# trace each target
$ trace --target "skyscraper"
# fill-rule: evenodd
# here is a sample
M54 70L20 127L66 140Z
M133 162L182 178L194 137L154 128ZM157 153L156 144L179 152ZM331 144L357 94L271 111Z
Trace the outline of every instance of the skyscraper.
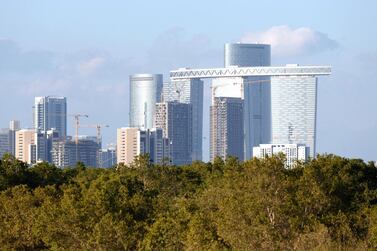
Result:
M164 83L163 92L163 98L165 102L177 101L181 103L186 103L192 105L192 140L193 138L192 147L192 160L202 160L202 153L203 123L203 81L199 79L186 79L181 80L173 80L173 81Z
M234 78L232 84L238 86L234 86L232 91L229 91L229 85L223 85L224 81L230 81L228 80L213 80L213 85L217 85L217 92L227 93L231 97L236 97L234 93L240 92L239 97L244 98L244 126L245 140L244 138L245 151L244 155L245 159L250 159L252 156L252 148L262 143L269 143L271 139L271 90L270 77L262 77L250 76L248 77L244 77ZM224 49L224 63L225 67L230 67L234 66L243 67L270 66L271 62L271 50L270 45L262 44L226 43Z
M144 128L149 129L153 127L153 119L155 112L155 106L157 102L160 102L161 98L162 91L163 85L163 78L162 74L135 74L130 76L130 103L129 126L131 127Z
M67 134L67 103L65 97L59 97L46 96L42 97L35 97L34 112L34 126L37 132L45 132L49 130L54 129L59 133L59 135L62 139L66 138Z
M316 152L316 145L315 141L316 137L316 113L317 91L317 78L314 76L275 76L271 78L271 91L272 129L272 144L303 144L309 147L310 157L314 157Z
M162 128L164 133L164 137L169 139L169 143L170 159L171 163L175 165L181 165L190 164L192 161L192 104L180 103L175 101L173 102L164 102L156 104L155 127L158 128Z
M269 66L271 63L271 50L270 45L266 44L257 44L235 43L226 43L224 47L224 67L237 66L241 67L262 66Z
M308 66L288 65L271 67L267 66L249 67L239 67L235 66L224 68L194 69L186 68L181 68L170 72L170 80L191 79L210 78L214 79L212 87L212 93L221 97L222 95L236 97L243 95L244 101L244 119L245 149L245 157L247 160L252 153L250 146L258 146L263 143L286 144L290 143L303 144L311 148L310 153L311 158L315 156L316 108L317 76L331 75L331 66ZM236 90L237 86L241 86L240 90Z
M152 163L161 164L168 160L169 156L170 143L168 138L164 137L163 130L162 128L153 128L148 131L149 138L149 144L148 148L150 156L151 161Z
M36 160L39 161L45 161L51 163L52 163L52 157L51 153L53 144L53 142L58 141L60 140L59 133L54 129L53 129L43 132L36 132L35 134Z
M244 146L243 141L244 137L243 128L243 101L241 98L221 97L214 97L212 106L210 108L210 158L212 162L217 155L225 160L228 156L233 156L243 160L244 156Z

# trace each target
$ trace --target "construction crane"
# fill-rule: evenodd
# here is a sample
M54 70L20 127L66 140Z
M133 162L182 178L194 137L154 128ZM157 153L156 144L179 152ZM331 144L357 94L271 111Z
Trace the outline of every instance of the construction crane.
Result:
M179 85L178 82L174 81L174 85L175 91L176 92L178 97L177 101L179 102L183 102L181 100L181 94L183 91L184 87L184 83L179 82Z
M75 121L75 143L77 147L78 141L79 132L78 132L80 125L80 117L84 117L88 118L89 116L85 114L70 114L68 115L74 117Z
M80 127L95 128L96 128L97 138L97 144L100 145L101 141L101 128L105 128L109 127L109 125L103 124L91 124L87 125L80 125Z

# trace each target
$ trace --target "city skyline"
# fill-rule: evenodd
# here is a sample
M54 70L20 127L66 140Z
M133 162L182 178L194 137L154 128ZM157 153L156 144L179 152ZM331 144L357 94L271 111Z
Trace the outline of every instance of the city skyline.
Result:
M235 156L242 160L249 160L253 154L252 149L248 149L248 138L254 139L253 148L262 144L290 144L294 143L306 146L310 151L310 158L315 157L317 96L317 76L331 75L331 66L301 66L290 64L283 67L274 67L268 66L270 60L264 51L265 45L237 43L233 45L235 52L226 54L229 44L225 44L225 57L233 58L233 62L225 68L200 69L182 68L170 72L170 82L165 82L162 87L162 75L154 74L135 74L130 76L130 129L145 136L136 136L135 140L145 143L131 144L117 132L117 141L118 149L130 147L126 155L127 163L131 163L136 156L145 153L151 153L151 159L159 162L166 157L175 165L188 164L195 160L203 160L192 150L195 143L193 134L202 137L194 127L198 121L203 121L198 111L193 119L193 107L199 111L203 108L202 99L203 79L212 78L212 101L210 119L210 160L220 155L224 160L228 156ZM91 149L100 148L100 125L96 124L97 138L88 141L93 147L84 142L79 143L78 129L82 127L77 117L88 117L88 115L70 114L76 118L76 136L75 134L76 154L73 141L64 142L67 137L59 137L59 131L66 131L66 97L35 97L34 115L36 128L31 130L35 135L22 152L29 151L27 162L32 163L45 160L61 167L67 166L70 160L83 158L85 163L97 163L99 156L96 160L90 159L94 156ZM149 132L143 131L153 128L162 129L165 139L153 136L149 137ZM238 67L252 65L251 60L266 61L267 66ZM272 122L264 127L259 123L262 117L272 118ZM5 148L10 147L5 139L11 135L6 133L2 137ZM251 122L250 130L243 129ZM122 156L117 162L124 161ZM164 100L164 96L173 101ZM11 120L10 129L14 126ZM272 134L263 131L269 132L271 126ZM64 130L59 128L63 124Z
M121 16L119 11L110 6L107 10L116 11L112 18L100 11L102 4L94 1L91 7L94 14L84 14L98 29L91 29L89 23L80 24L70 30L66 29L79 18L86 4L78 3L71 20L63 20L61 15L53 16L42 10L43 16L52 20L43 23L37 17L41 14L40 3L30 6L31 12L26 16L23 10L15 12L13 3L4 4L0 17L0 74L0 87L13 94L1 98L0 127L6 127L10 119L20 119L23 127L32 127L31 106L34 96L60 95L68 98L70 112L84 112L90 115L89 122L103 122L111 125L111 130L104 131L105 144L115 141L115 129L127 125L128 116L116 117L122 110L128 110L128 75L142 72L163 73L166 81L168 71L183 66L198 67L219 66L223 65L222 52L223 43L235 41L252 42L272 42L272 65L281 65L285 63L314 64L333 64L334 73L331 77L322 79L318 92L317 152L325 152L371 160L377 158L370 146L377 141L377 117L373 107L377 107L375 77L373 66L377 61L375 28L367 25L376 20L371 10L377 5L370 0L365 3L369 8L354 6L351 1L342 2L337 13L330 11L337 3L320 2L305 4L294 2L287 3L275 17L271 12L271 20L253 22L254 18L242 14L252 5L239 1L233 7L235 12L239 11L221 30L208 28L214 27L207 15L215 17L224 14L226 7L219 7L212 13L199 12L196 20L190 20L189 15L183 13L183 18L173 24L163 17L155 24L142 22L140 26L151 25L147 36L125 24L130 18ZM204 135L209 133L209 86L205 84ZM64 14L74 3L69 1L56 7L46 5L45 9L52 8L51 14L61 10ZM253 8L264 8L279 9L269 3L258 3ZM95 12L109 17L107 21L95 21ZM118 26L110 33L110 25L116 21L126 27L125 31ZM293 7L297 8L296 15L290 16L283 11ZM69 135L73 135L73 120L68 120ZM208 158L208 139L205 139L203 150ZM170 12L174 17L178 12L178 6L173 5ZM81 129L82 134L94 135L94 131ZM162 11L165 2L154 6ZM124 5L118 2L119 10L124 9ZM322 19L314 19L320 11ZM323 5L332 5L327 9L321 9ZM283 43L286 36L290 38L288 43ZM128 10L141 4L132 4ZM19 17L16 22L10 14ZM5 108L13 107L10 112ZM152 14L148 10L144 15ZM140 52L141 58L135 57Z

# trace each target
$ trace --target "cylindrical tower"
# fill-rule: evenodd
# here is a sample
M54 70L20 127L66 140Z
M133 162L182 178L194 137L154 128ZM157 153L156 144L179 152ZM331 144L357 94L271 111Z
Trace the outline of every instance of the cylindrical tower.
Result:
M270 143L271 139L271 86L269 82L270 77L243 77L241 81L242 85L241 95L244 100L244 147L245 153L244 157L246 160L252 158L252 151L254 146L258 146L263 143ZM232 43L226 43L224 49L224 61L225 67L235 66L242 67L248 67L271 66L271 46L267 44L254 44Z
M243 67L264 66L271 66L271 49L270 45L266 44L254 44L232 43L226 43L224 49L224 67L235 66Z
M161 95L163 84L163 78L162 74L135 74L130 76L130 103L129 126L134 127L149 129L153 128L153 121L155 110L156 103L161 101Z

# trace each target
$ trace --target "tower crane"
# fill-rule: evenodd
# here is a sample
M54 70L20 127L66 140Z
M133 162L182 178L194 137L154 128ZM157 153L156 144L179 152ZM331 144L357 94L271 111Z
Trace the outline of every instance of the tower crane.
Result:
M69 116L74 117L75 123L75 143L77 147L78 141L78 132L80 125L80 117L84 117L88 118L89 116L86 114L69 114Z
M175 93L177 93L178 99L177 101L179 102L183 102L181 100L181 95L183 91L184 87L184 83L179 82L175 81L174 82Z
M106 128L110 126L106 124L89 124L87 125L80 125L80 127L95 128L96 128L97 138L97 144L100 145L101 141L101 128Z

